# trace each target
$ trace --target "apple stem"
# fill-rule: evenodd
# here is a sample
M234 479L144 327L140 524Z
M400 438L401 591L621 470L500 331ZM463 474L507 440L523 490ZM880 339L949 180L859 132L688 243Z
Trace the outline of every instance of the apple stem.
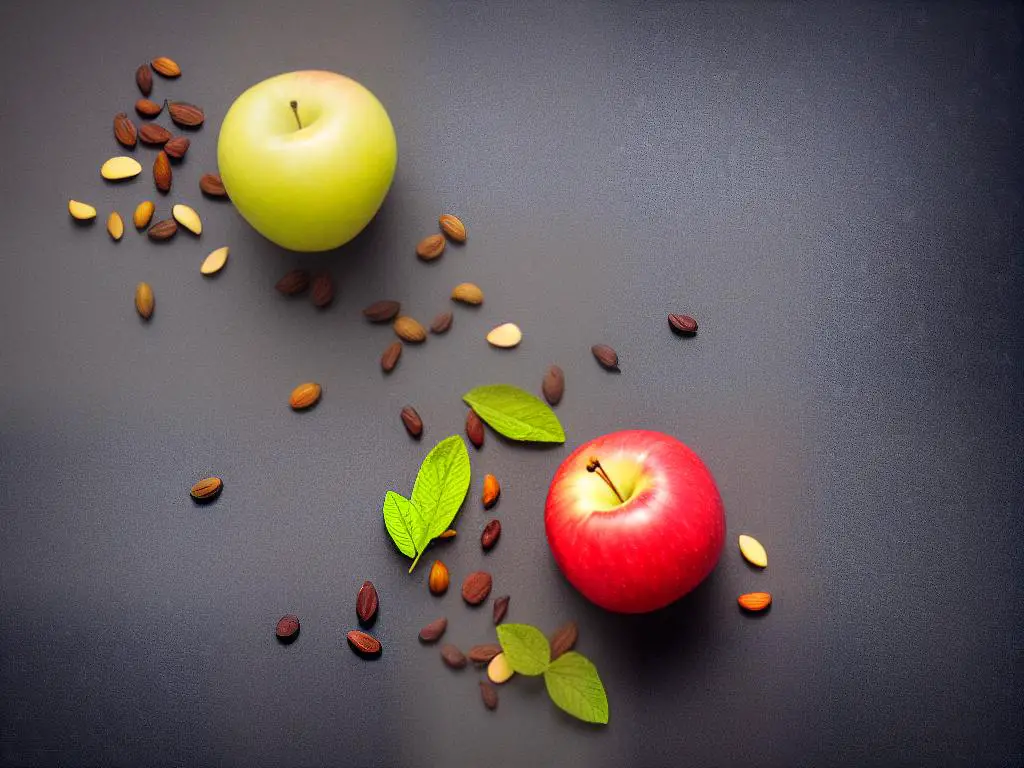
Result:
M298 104L296 100L292 100L290 103L290 107L291 107L295 116L299 128L301 131L303 127L299 116L298 109Z
M594 457L589 460L587 467L587 471L592 473L596 472L611 489L621 504L626 501L619 492L615 485L606 472L597 458Z

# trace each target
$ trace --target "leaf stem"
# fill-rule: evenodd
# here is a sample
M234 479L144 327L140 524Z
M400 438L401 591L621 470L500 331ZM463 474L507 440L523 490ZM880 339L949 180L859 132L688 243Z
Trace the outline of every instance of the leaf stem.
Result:
M412 564L409 569L408 573L412 573L413 570L417 564L421 556L425 550L425 547L419 551L414 559Z
M596 472L611 489L621 504L626 502L602 466L599 460L595 457L591 457L587 466L587 471L592 473Z

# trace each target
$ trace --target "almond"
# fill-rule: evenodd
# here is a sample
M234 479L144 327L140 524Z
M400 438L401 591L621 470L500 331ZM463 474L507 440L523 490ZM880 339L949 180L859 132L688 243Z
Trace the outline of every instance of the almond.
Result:
M136 176L141 172L142 168L141 164L132 157L124 156L119 156L108 159L101 167L101 175L104 179L111 180L122 180L132 178Z
M171 139L164 145L164 150L170 158L178 159L182 159L190 147L190 141L187 137L179 136Z
M379 323L391 321L400 311L400 302L392 300L380 300L369 305L362 310L362 313L370 322Z
M347 638L348 642L354 651L359 655L370 657L380 656L382 650L382 646L379 640L367 633L359 630L353 630L347 633Z
M107 221L107 231L114 241L118 241L122 238L124 231L124 223L119 213L115 211L110 214Z
M152 90L153 81L152 77L152 73L150 69L147 65L143 64L138 67L135 74L136 83L143 96L149 96Z
M753 592L739 596L738 603L744 610L751 612L756 612L763 611L771 605L772 601L772 597L770 593L764 592Z
M190 494L195 501L206 502L211 501L219 495L223 486L223 481L218 477L212 476L203 479L194 484L190 490Z
M499 653L489 663L487 669L487 674L488 678L491 682L499 685L508 681L514 674L512 669L503 653Z
M423 430L423 423L421 418L415 409L412 406L408 405L401 410L400 417L409 435L417 439L421 437Z
M495 598L493 605L492 614L493 625L499 625L504 619L507 614L510 598L508 595Z
M167 129L160 125L153 123L148 123L143 125L139 131L139 139L145 144L157 146L161 146L171 139L172 135Z
M608 370L615 371L619 371L617 354L614 349L607 345L603 344L596 344L591 349L592 353L602 367Z
M698 327L697 321L689 315L681 314L675 314L669 313L668 320L670 327L676 334L688 336L694 335L697 331Z
M515 323L505 323L496 327L489 332L486 337L487 342L493 346L506 349L516 347L521 342L523 335L521 330Z
M327 307L333 302L334 296L334 288L332 280L329 274L325 272L321 272L314 277L312 281L311 301L315 307L322 309Z
M565 380L564 373L560 367L556 365L551 365L546 372L542 382L542 392L545 398L550 405L555 406L559 404L564 394Z
M431 332L435 334L445 334L451 327L453 319L453 314L450 312L442 312L437 315L432 322L430 328Z
M496 519L491 519L485 526L481 535L481 545L484 551L488 551L494 547L501 533L501 526L500 521Z
M133 216L133 221L136 228L140 230L146 228L150 221L155 210L155 206L153 202L149 201L144 201L136 207Z
M403 350L403 346L400 341L396 341L389 345L382 355L381 360L381 368L385 373L389 373L395 368Z
M763 568L767 567L768 562L766 551L761 543L749 535L744 534L739 536L739 547L742 555L747 561L753 565Z
M173 122L180 126L194 128L202 125L204 121L205 117L204 113L202 109L194 105L181 102L168 103L168 111Z
M289 399L289 403L292 409L297 410L302 410L310 408L318 402L321 396L322 390L320 385L314 382L306 382L297 386L292 392Z
M361 624L366 625L371 624L376 615L379 604L379 598L376 590L371 581L364 581L357 595L357 616Z
M479 305L483 303L484 297L482 290L476 285L472 283L461 283L452 290L451 298L456 301L471 305Z
M578 628L575 622L569 621L562 625L553 635L550 640L551 654L551 660L553 661L560 656L574 648L578 638Z
M189 206L182 204L175 204L172 209L172 215L175 220L189 231L198 236L202 234L202 222L197 212Z
M96 218L97 212L94 206L74 200L69 200L68 209L71 216L75 219L81 221L88 221Z
M469 660L476 664L487 664L496 656L502 652L501 645L494 643L475 645L470 649L467 655Z
M455 646L451 644L445 644L441 649L441 656L444 663L451 669L462 669L466 667L467 663L466 656Z
M213 275L219 272L226 264L229 254L229 248L225 246L216 249L207 256L202 263L200 269L201 274L207 276Z
M165 193L170 190L172 183L172 172L168 157L164 151L160 151L156 156L153 167L153 174L154 182L158 190Z
M465 226L461 220L455 216L450 214L445 214L439 217L439 225L441 229L448 238L455 242L463 243L467 240L467 235Z
M449 587L450 579L449 571L443 562L437 560L432 565L428 579L428 587L431 593L435 595L441 595L445 593Z
M141 282L136 286L135 297L135 304L138 314L144 319L149 320L154 310L154 295L151 286L145 282Z
M167 57L157 57L151 61L151 66L153 70L165 77L170 78L175 78L181 76L181 70L178 64L173 60Z
M482 502L485 509L490 509L497 501L500 494L500 484L496 477L492 474L486 474L484 479L482 497Z
M445 247L445 240L443 236L435 233L424 238L417 244L416 253L422 260L431 261L437 258L443 254Z
M409 343L421 343L426 340L427 335L426 330L418 321L408 316L398 316L394 321L393 328L396 335L401 339Z
M490 574L485 571L478 571L469 574L464 580L462 587L462 596L465 602L474 606L478 605L488 598L492 587L492 578Z
M138 133L135 125L123 111L115 115L113 122L113 128L115 139L125 147L132 148L136 146Z
M153 118L159 115L163 108L163 105L148 99L138 99L135 104L135 110L141 115L148 118Z
M498 707L499 701L498 694L494 687L486 682L480 681L479 685L481 693L481 697L484 705L488 710L494 710Z
M477 449L481 448L484 442L484 426L482 421L476 413L471 408L467 413L465 428L466 434L470 441Z
M447 619L443 617L431 622L422 628L419 633L419 639L423 642L427 643L436 642L445 632L447 625Z
M176 234L178 227L176 222L172 219L165 219L155 223L148 229L147 234L150 239L157 242L169 240Z
M199 186L204 194L215 197L227 197L226 191L220 176L216 174L208 173L200 177Z
M449 539L453 538L457 536L457 531L454 529L447 529L436 538L441 539Z
M296 295L303 292L309 287L310 277L308 271L297 269L287 273L276 283L275 288L281 293L288 296Z

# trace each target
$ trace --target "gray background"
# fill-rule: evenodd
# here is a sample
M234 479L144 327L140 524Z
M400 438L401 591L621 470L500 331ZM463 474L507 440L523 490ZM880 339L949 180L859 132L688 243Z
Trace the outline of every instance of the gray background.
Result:
M0 261L0 561L0 763L7 765L632 765L773 766L1020 765L1022 758L1022 348L1022 6L1012 4L545 3L7 4L0 5L0 188L3 255ZM409 576L379 522L384 489L409 490L426 448L463 426L462 392L482 383L510 382L535 391L549 362L567 370L566 447L531 451L488 436L454 543L437 548L457 578L483 565L512 600L509 618L551 629L570 617L581 623L580 649L601 669L611 702L611 726L596 730L560 714L536 681L513 680L494 714L481 707L473 669L454 674L414 638L426 620L449 615L449 639L464 646L493 637L488 614L426 593L426 567ZM235 95L276 72L313 67L343 71L368 85L390 110L401 146L397 176L383 211L344 252L306 257L282 252L249 229L228 204L202 199L196 180L215 165L216 130ZM654 616L616 617L590 606L561 579L545 546L542 512L548 479L573 445L626 426L674 433L703 455L718 481L727 508L729 542L715 575L689 598ZM157 54L177 58L186 74L174 83L157 78L154 95L198 102L209 115L160 210L181 199L201 211L207 230L157 247L130 228L121 244L69 221L70 196L126 215L153 191L148 169L127 185L104 185L96 169L115 153L111 116L135 102L134 67ZM488 294L479 312L458 308L452 333L407 352L389 379L377 367L391 332L362 321L361 306L391 296L428 322L461 280L477 281ZM369 577L381 590L383 659L363 663L344 646L359 583ZM340 291L328 312L277 296L272 284L294 265L331 269ZM424 266L411 251L444 210L464 216L471 242ZM503 480L503 540L489 556L479 551L481 476L490 470ZM482 334L505 319L522 324L526 341L511 354L487 348ZM763 574L743 564L733 542L745 530L765 542L772 562ZM317 410L295 415L285 405L292 386L313 378L325 387ZM768 588L777 602L760 621L739 615L737 593ZM186 489L209 472L227 482L217 504L197 509ZM151 324L140 323L131 301L138 280L152 283L158 304ZM223 243L233 250L227 269L213 280L198 275L201 257ZM304 622L298 643L280 648L271 631L286 611ZM405 436L397 411L409 401L428 425L420 445ZM666 312L690 312L702 323L695 340L670 335ZM598 341L620 350L622 375L603 373L588 351Z

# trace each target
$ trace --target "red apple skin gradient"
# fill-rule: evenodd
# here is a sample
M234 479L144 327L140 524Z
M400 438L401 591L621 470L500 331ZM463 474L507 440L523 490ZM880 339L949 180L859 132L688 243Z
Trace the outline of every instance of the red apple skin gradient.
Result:
M696 453L672 436L653 431L629 430L601 436L577 448L558 469L552 481L545 506L545 529L555 561L570 583L597 606L619 613L645 613L665 607L693 590L716 567L724 544L725 520L723 504L712 475ZM587 465L595 457L626 500L621 504L598 473L588 472Z

